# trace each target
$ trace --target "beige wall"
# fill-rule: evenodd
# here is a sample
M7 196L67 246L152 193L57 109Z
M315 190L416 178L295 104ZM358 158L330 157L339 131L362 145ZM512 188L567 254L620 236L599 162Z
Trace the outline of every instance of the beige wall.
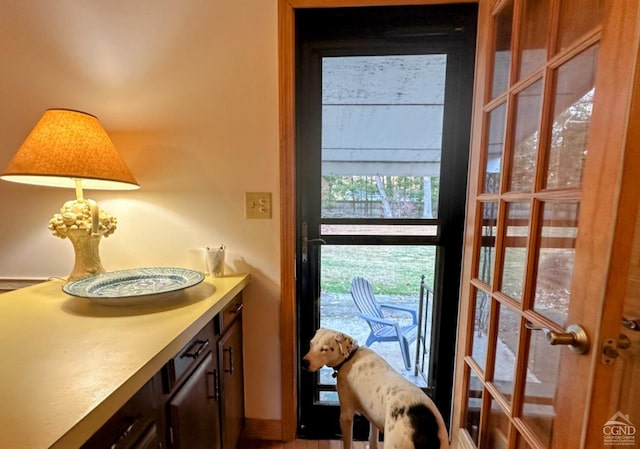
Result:
M246 293L245 335L246 347L246 413L249 418L280 419L279 309L280 293L279 278L277 47L277 0L55 0L3 1L0 7L0 165L1 171L45 109L55 107L78 109L97 115L141 185L141 190L133 192L85 192L85 196L96 199L104 210L118 218L118 230L101 243L102 264L109 270L148 266L193 266L190 249L224 242L228 248L228 270L250 272L254 278ZM49 218L74 192L0 182L0 278L67 276L72 269L73 255L70 243L51 236L46 228ZM246 191L273 192L274 214L271 220L245 220L243 202Z

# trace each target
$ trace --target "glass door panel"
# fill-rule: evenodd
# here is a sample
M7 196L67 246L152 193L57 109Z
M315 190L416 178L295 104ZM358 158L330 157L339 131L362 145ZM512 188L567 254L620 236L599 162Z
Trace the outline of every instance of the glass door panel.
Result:
M511 156L511 165L508 191L515 191L532 192L533 184L535 173L539 135L537 128L540 121L540 113L542 97L542 81L538 81L515 96L515 126L513 145Z
M494 398L490 398L487 423L486 429L481 434L481 440L480 447L483 449L508 449L509 445L510 421L507 413L503 410L498 402Z
M542 221L540 233L540 243L538 249L538 266L536 272L535 293L533 310L560 325L565 326L567 322L569 302L571 291L571 277L575 254L575 246L578 230L578 222L579 204L575 202L543 202L541 206L542 214Z
M428 357L433 326L433 302L424 297L421 306L419 293L420 281L423 275L427 285L434 285L436 258L436 247L416 245L338 245L324 244L320 249L320 263L321 289L319 327L339 329L355 338L359 344L369 345L389 363L417 385L426 387L425 379L421 376L414 376L413 370L407 372L399 342L368 342L372 331L370 322L363 318L349 292L352 279L357 276L366 278L371 284L377 303L382 306L402 307L415 313L423 311L422 319L426 323L427 333L422 336ZM398 323L402 327L408 328L415 324L412 313L403 311L384 309L385 318ZM326 368L321 372L319 386L336 384L332 376L333 370ZM417 340L410 345L410 360L412 367L416 360ZM335 393L322 395L320 399L338 400Z
M488 122L488 126L489 130L488 135L487 151L485 165L485 176L484 191L487 193L499 193L500 187L502 164L502 160L504 149L504 144L506 117L506 104L503 103L489 113Z
M418 385L426 387L425 378L407 370L417 360L418 342L424 351L430 343L431 323L427 323L427 335L420 334L410 345L410 361L401 351L399 342L379 342L374 334L380 330L361 316L349 294L352 278L362 277L371 283L377 303L423 311L422 321L434 319L433 301L420 305L418 295L422 275L430 289L435 287L436 239L439 233L440 174L441 170L447 54L409 54L404 55L354 56L331 56L321 58L322 74L321 184L320 238L327 242L320 250L320 327L344 329L361 344L372 345L388 362ZM413 325L414 338L417 332L409 314L390 313L384 308L384 318L392 319L408 329ZM424 238L432 235L432 245L400 245L401 239ZM367 245L367 239L395 241L394 245ZM325 379L334 384L333 379L321 375L320 390ZM349 242L366 244L344 244Z
M480 420L480 415L483 397L483 385L473 369L467 369L467 383L468 387L466 395L467 399L465 417L465 426L473 442L477 445L479 440Z
M322 59L322 218L416 218L420 219L437 218L438 214L442 136L447 60L445 53L424 55L328 57Z
M528 1L524 2L521 20L520 47L519 70L519 79L524 78L534 71L541 68L546 60L547 50L548 34L550 15L550 0L539 0L537 1Z
M504 242L503 267L501 279L501 292L507 295L517 301L521 301L524 285L524 280L527 255L527 245L529 233L529 220L530 206L528 202L513 202L506 205L506 236Z
M481 203L482 219L482 226L479 230L481 233L480 242L478 270L477 277L483 282L489 285L493 285L493 278L495 255L497 228L498 202Z
M544 447L550 447L552 435L554 428L556 414L555 407L555 400L560 362L564 348L556 346L550 346L542 332L526 330L529 334L529 341L527 361L527 374L521 418L532 431Z
M520 329L520 315L505 304L499 304L499 315L496 323L497 329L497 337L494 349L494 363L492 371L493 384L507 402L511 403L514 390L516 371L516 366L518 347L518 341Z
M486 370L486 364L490 315L491 299L490 295L481 290L476 290L475 301L474 331L472 335L471 356L474 361L483 372Z
M495 15L495 50L493 56L493 80L492 97L495 97L505 92L508 86L510 65L511 63L511 46L513 15L513 0L506 0L501 3L499 12Z
M594 86L598 46L594 45L557 69L552 128L547 167L546 188L550 189L569 188L576 188L581 186L584 163L587 153L587 144L589 127L595 90Z

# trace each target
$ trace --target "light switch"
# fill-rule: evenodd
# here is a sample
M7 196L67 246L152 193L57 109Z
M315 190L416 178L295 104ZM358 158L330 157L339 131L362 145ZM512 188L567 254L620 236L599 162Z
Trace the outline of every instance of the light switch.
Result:
M268 219L272 218L272 196L270 192L245 192L245 214L247 219Z

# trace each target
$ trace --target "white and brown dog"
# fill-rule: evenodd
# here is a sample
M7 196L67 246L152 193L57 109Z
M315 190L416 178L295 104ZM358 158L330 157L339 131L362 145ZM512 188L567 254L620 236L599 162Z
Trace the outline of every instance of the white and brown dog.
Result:
M352 449L352 429L354 414L359 413L368 419L371 426L369 441L369 449L376 449L380 431L384 432L384 449L449 449L449 444L447 431L442 417L435 405L423 391L403 377L378 355L368 348L358 346L352 337L338 331L322 328L317 331L310 344L310 349L303 359L303 367L310 371L316 371L325 365L334 369L340 405L340 425L343 437L343 449Z

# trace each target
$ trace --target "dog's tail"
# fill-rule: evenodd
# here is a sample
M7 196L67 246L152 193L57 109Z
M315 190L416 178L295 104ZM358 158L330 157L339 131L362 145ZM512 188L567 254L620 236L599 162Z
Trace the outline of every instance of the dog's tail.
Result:
M437 419L433 412L424 404L417 404L410 407L407 414L414 430L413 437L413 441L415 449L440 449L441 443L438 435L439 427Z

